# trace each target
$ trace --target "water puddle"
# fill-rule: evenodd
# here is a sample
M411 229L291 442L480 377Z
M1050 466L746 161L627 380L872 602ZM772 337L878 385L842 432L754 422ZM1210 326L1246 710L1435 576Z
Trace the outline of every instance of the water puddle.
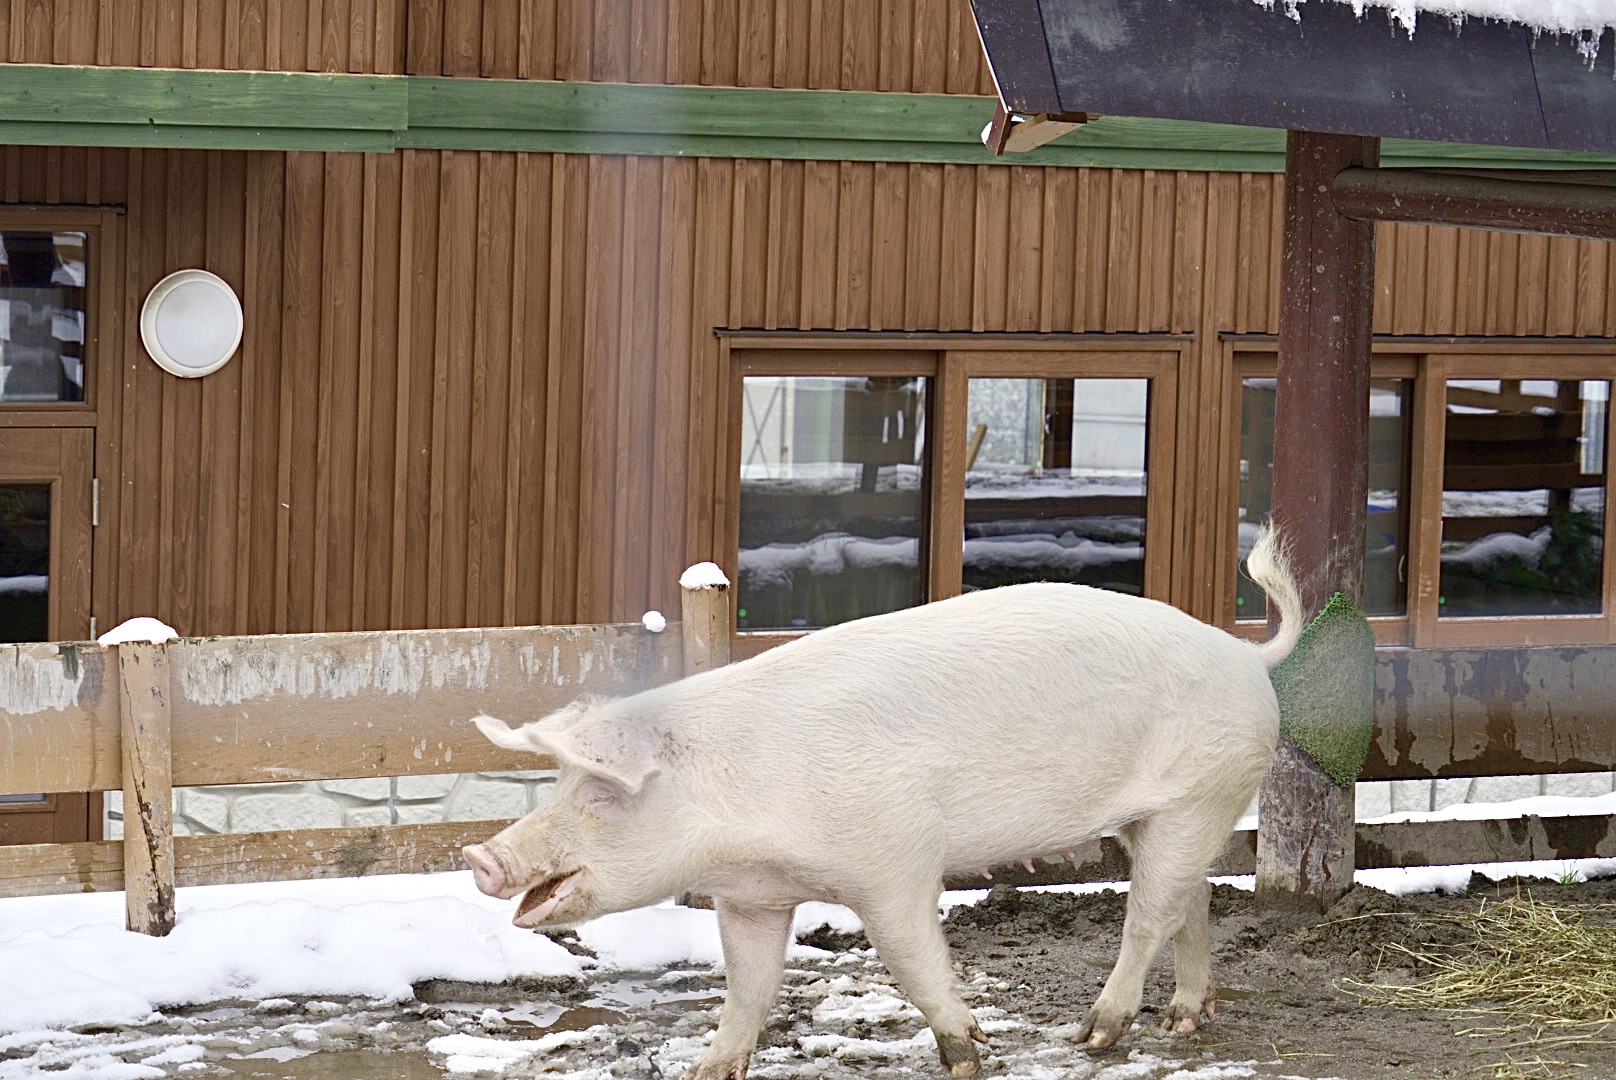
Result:
M434 1065L424 1051L386 1051L363 1049L313 1053L283 1061L264 1058L232 1059L213 1063L241 1080L353 1080L358 1077L392 1080L438 1080L447 1075L444 1070Z

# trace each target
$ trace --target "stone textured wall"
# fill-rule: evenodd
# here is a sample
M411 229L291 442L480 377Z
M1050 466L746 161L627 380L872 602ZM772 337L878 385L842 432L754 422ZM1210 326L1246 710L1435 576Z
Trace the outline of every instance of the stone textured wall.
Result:
M550 771L459 774L272 784L185 788L174 791L174 834L185 835L514 818L527 813L544 799L556 775ZM119 838L122 834L121 792L108 793L105 838Z
M179 835L514 818L531 811L546 797L556 775L550 771L447 775L178 789L175 793L175 834ZM1544 795L1590 797L1616 792L1616 772L1423 781L1370 782L1357 784L1358 818L1371 818L1397 812L1439 810L1458 803L1497 803ZM111 839L122 836L121 793L108 793L104 836Z

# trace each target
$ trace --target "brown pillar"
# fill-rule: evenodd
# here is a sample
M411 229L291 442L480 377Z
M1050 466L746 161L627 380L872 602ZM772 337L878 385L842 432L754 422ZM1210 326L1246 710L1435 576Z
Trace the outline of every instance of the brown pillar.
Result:
M1331 180L1344 168L1378 165L1379 139L1293 131L1288 133L1276 413L1273 519L1289 543L1308 619L1337 591L1361 603L1367 486L1368 414L1375 225L1342 216L1331 202ZM1353 789L1339 786L1287 740L1283 742L1261 790L1256 883L1259 902L1268 906L1326 909L1351 885L1355 857Z

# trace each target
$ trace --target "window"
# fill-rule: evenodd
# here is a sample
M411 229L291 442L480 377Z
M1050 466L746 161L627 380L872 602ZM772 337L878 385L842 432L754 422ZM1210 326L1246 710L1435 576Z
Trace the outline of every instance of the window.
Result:
M8 229L0 233L0 404L80 403L85 401L85 344L86 338L88 233L81 231L42 231Z
M738 628L792 630L816 628L923 602L921 533L924 511L925 423L930 380L923 377L815 377L759 375L744 379L743 406L746 433L741 458Z
M879 335L733 335L724 339L731 374L732 534L737 538L735 618L739 631L802 631L980 589L1030 581L1072 581L1136 594L1163 596L1167 588L1170 485L1149 486L1147 476L1171 470L1174 389L1182 342L1146 338L1124 353L1114 341L893 336L885 349ZM1163 542L1147 545L1146 524Z
M1612 578L1604 553L1610 391L1616 356L1608 344L1539 342L1433 345L1383 341L1376 344L1370 402L1370 486L1366 525L1364 605L1382 642L1434 646L1591 643L1611 640ZM1236 352L1235 369L1242 400L1238 490L1239 552L1242 557L1258 524L1268 516L1273 454L1273 353ZM1231 587L1239 620L1263 616L1262 599L1240 574Z
M1069 581L1143 595L1149 379L1033 379L971 378L969 383L965 494L964 587L967 591L1027 581Z
M1405 616L1408 602L1406 571L1409 537L1408 473L1410 444L1408 426L1412 418L1413 378L1372 378L1370 391L1369 490L1366 518L1363 610L1370 616ZM1242 377L1239 495L1239 551L1243 569L1237 579L1236 610L1238 618L1265 618L1266 604L1262 593L1244 572L1243 563L1260 527L1272 513L1275 380L1272 374Z

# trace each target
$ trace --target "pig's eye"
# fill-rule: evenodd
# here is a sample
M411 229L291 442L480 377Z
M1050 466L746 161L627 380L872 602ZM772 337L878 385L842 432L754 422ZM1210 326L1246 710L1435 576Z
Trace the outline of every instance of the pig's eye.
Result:
M579 792L579 802L584 810L603 816L620 810L625 793L615 786L603 781L590 781L582 786Z

